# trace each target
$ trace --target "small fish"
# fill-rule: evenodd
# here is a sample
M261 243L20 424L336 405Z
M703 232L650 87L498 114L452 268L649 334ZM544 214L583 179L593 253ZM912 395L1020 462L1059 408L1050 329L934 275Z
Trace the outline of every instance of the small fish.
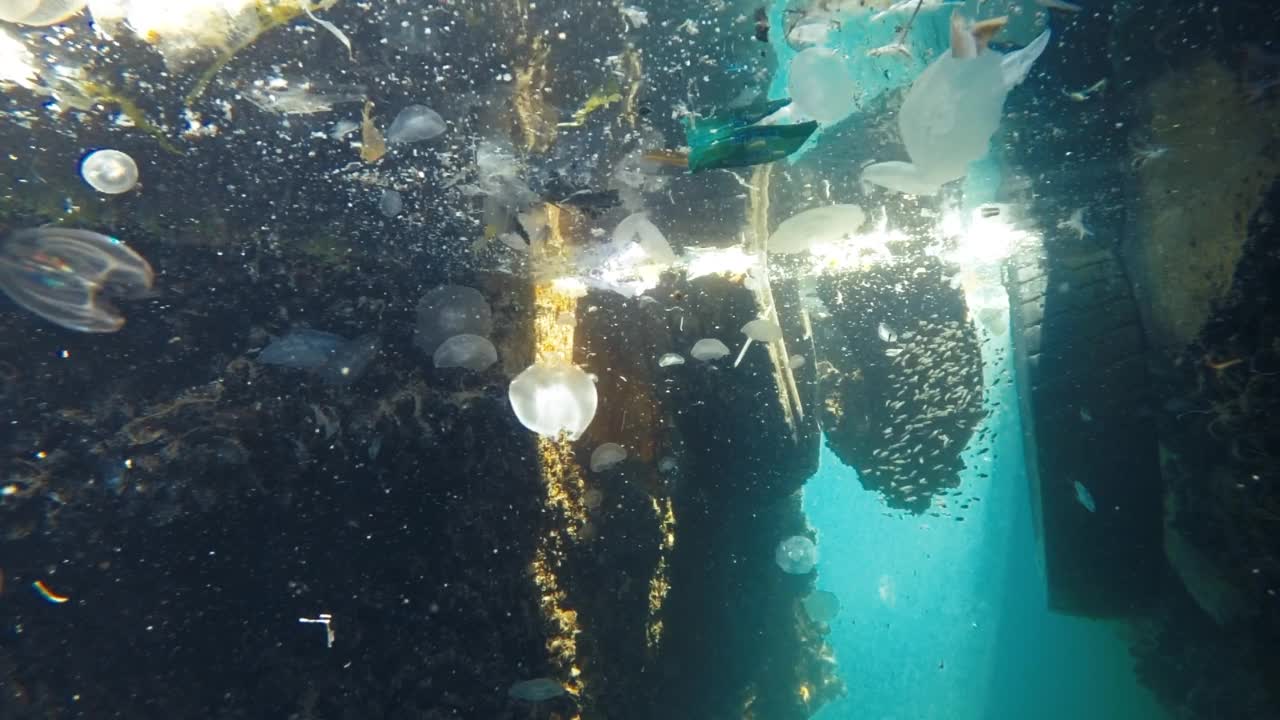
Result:
M1105 88L1107 83L1107 79L1103 78L1085 89L1077 91L1069 91L1063 90L1063 94L1070 99L1076 102L1083 102L1089 99L1093 95L1099 92Z
M911 50L900 42L894 42L889 44L870 49L865 53L869 57L880 57L888 55L899 55L907 59L913 58Z
M1096 504L1089 490L1080 481L1074 481L1074 488L1077 501L1090 513L1096 512Z

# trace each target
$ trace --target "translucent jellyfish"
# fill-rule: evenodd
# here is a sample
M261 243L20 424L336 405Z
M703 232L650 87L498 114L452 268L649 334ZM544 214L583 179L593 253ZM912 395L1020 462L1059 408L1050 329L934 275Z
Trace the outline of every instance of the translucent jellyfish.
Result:
M532 679L515 683L509 688L509 696L515 699L533 702L539 702L559 697L565 693L564 688L553 680L546 678Z
M753 341L764 343L778 342L783 337L782 330L776 323L766 319L755 319L745 324L741 330L747 337L734 364L734 368L739 366L747 350Z
M414 344L425 352L433 354L443 341L456 335L468 334L486 337L492 332L492 313L489 305L479 291L469 287L453 285L445 285L434 289L425 294L418 304Z
M461 334L449 338L439 345L433 356L433 360L435 368L445 368L458 367L476 371L484 370L496 362L498 358L496 348L487 338L471 334Z
M87 0L0 0L0 20L21 24L37 26L48 26L65 20L79 12L87 5Z
M831 48L811 47L797 54L790 65L788 91L793 104L800 113L821 123L828 124L837 122L848 116L856 107L858 88L851 75L845 59Z
M594 379L581 369L567 362L537 362L518 375L511 383L509 389L509 400L518 419L523 426L541 435L554 438L565 432L574 440L587 428L595 415L598 399Z
M658 362L659 366L664 368L672 366L681 365L685 363L684 357L676 353L666 353L660 357Z
M345 338L335 334L311 329L293 329L285 336L275 339L258 354L258 362L270 365L276 365L298 369L317 370L330 361L340 345L346 342Z
M791 355L788 361L788 367L793 370L801 369L806 363L806 359L804 355L800 354L794 354L796 355Z
M1026 77L1032 64L1046 48L1050 36L1048 29L1026 47L1006 55L979 48L962 52L955 38L969 35L953 27L953 51L942 53L915 81L899 111L898 125L901 138L911 162L892 161L873 164L864 169L862 177L865 181L907 194L932 195L944 184L966 176L969 164L987 155L990 141L998 127L1009 91Z
M388 143L409 143L430 140L444 133L446 129L445 121L437 112L423 105L410 105L401 110L388 129L385 138Z
M603 443L594 450L590 459L590 469L594 472L599 472L611 468L625 460L628 454L624 447L615 443Z
M802 599L802 604L809 618L817 623L830 623L838 615L840 608L839 598L833 593L827 591L817 590Z
M380 350L381 342L379 336L368 334L343 343L335 351L329 361L316 372L325 382L335 385L346 385L362 377Z
M380 339L375 335L365 335L350 341L336 334L312 329L301 328L292 330L284 336L273 341L258 354L258 361L264 364L307 370L330 384L341 385L350 383L362 376L376 356L380 346Z
M143 297L150 292L154 277L152 269L146 260L117 239L96 233L68 228L46 227L16 231L0 243L0 288L18 305L50 321L69 329L84 332L115 332L124 325L124 318L104 296L127 298Z
M711 338L705 338L696 342L690 351L691 356L700 361L706 362L722 358L730 354L730 350L724 343L717 339Z
M400 214L403 208L403 203L401 194L397 191L393 189L384 189L379 204L379 208L382 214L388 218L393 218Z
M799 575L807 574L812 571L817 562L817 548L809 538L801 535L797 535L784 539L778 544L775 554L775 560L777 564L785 573Z
M82 160L80 169L83 179L97 191L107 194L118 194L126 192L134 187L138 180L138 167L130 156L120 151L111 149L103 149L91 153Z
M768 251L772 254L792 254L806 251L818 245L832 244L855 233L865 223L865 214L859 206L850 204L838 204L806 210L781 222L768 241Z

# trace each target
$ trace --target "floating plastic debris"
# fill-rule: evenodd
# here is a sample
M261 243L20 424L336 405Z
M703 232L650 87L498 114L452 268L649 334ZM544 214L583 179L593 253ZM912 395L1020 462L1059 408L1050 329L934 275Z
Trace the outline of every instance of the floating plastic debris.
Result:
M556 438L563 432L574 440L588 427L596 413L598 398L594 379L580 368L564 361L535 363L518 375L511 383L509 389L509 400L518 419L524 427L546 437Z
M625 460L628 454L626 449L617 443L603 443L594 450L590 459L590 469L594 472L599 472L611 468Z
M401 110L388 129L385 138L388 143L413 143L432 139L444 133L446 129L446 125L442 117L432 109L423 105L411 105Z
M705 362L722 358L730 354L730 350L724 343L717 339L711 338L705 338L696 342L689 354L696 359Z
M120 194L130 190L137 184L139 173L136 163L128 154L114 149L102 149L91 153L82 160L80 170L82 178L96 190L105 194Z
M514 683L509 689L509 696L515 699L533 702L539 702L559 697L565 693L564 687L549 678L538 678Z
M439 345L432 356L435 368L444 368L459 367L475 371L484 370L496 362L498 358L496 348L487 338L471 334L461 334L449 338Z
M801 535L797 535L782 540L778 545L775 552L775 560L778 566L785 572L789 574L802 575L811 572L816 565L818 557L816 545L808 538Z

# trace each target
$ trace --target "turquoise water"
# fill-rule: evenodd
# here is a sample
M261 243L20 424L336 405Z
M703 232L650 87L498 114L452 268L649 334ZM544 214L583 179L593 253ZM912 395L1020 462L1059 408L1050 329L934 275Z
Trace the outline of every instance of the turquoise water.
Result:
M819 558L817 588L836 592L843 606L829 634L849 695L819 711L818 720L890 720L1038 718L1044 720L1158 720L1166 716L1135 678L1120 624L1079 619L1050 613L1032 520L1030 492L1025 471L1015 387L1002 382L991 391L987 426L996 434L989 453L978 456L976 439L965 452L964 497L978 496L968 510L959 510L956 497L949 500L951 517L914 516L888 511L875 494L861 489L855 473L824 448L819 472L805 485L804 509L818 535ZM985 346L985 384L1014 371L1008 332Z

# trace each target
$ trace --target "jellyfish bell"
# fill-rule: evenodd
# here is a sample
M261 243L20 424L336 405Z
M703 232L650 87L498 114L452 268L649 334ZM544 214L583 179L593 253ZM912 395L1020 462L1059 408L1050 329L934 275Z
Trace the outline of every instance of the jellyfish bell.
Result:
M379 203L379 208L382 214L388 218L393 218L400 214L403 208L403 202L401 193L393 189L388 188L383 190Z
M704 338L696 342L690 352L691 356L700 361L707 362L727 356L730 352L729 348L720 340L712 338Z
M799 575L809 574L817 564L817 547L809 538L802 535L797 535L782 540L775 549L775 562L785 573Z
M859 206L850 204L837 204L806 210L783 221L769 238L767 245L769 254L792 254L804 252L818 245L830 245L856 232L865 222L865 214Z
M462 368L475 371L481 371L494 364L498 358L496 348L487 338L471 334L461 334L449 338L439 345L433 355L433 363L436 368Z
M427 292L418 303L414 343L425 352L434 354L441 343L454 336L465 334L487 337L493 329L492 310L482 294L473 288L455 285L444 285Z
M828 48L812 47L799 52L791 62L788 89L793 105L803 115L824 124L839 122L855 110L858 94L858 87L850 73L847 63L837 52Z
M87 0L0 0L0 20L19 24L37 26L47 26L61 22L80 12L88 4Z
M628 454L624 447L616 443L607 442L600 445L593 452L590 459L590 469L594 472L600 472L611 468L625 460Z
M568 434L570 439L576 439L590 424L596 412L598 400L595 379L581 369L563 360L536 362L514 378L509 387L509 399L517 418L523 426L545 437L558 437L562 432Z
M752 341L767 343L777 342L783 338L781 327L767 319L759 318L746 323L741 330L747 338L734 363L734 367L738 366L741 362Z
M112 149L102 149L91 153L82 160L80 168L82 179L96 190L105 194L118 194L130 191L136 184L139 176L137 165L128 154Z
M442 117L432 109L423 105L410 105L401 110L386 132L386 141L390 143L410 143L433 139L445 132L446 126Z

